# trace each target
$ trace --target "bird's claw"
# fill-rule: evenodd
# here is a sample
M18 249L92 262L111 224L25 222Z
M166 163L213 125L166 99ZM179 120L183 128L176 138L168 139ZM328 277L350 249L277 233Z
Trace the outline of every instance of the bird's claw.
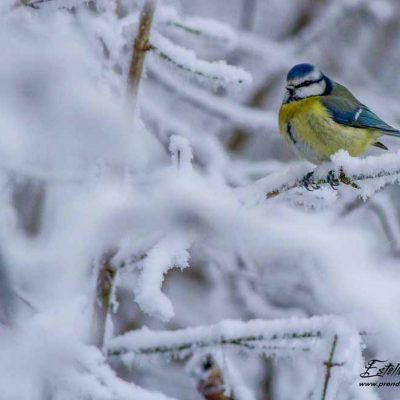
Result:
M327 178L327 181L334 190L337 190L337 188L340 184L341 183L348 185L350 185L354 188L359 188L359 186L346 175L342 167L339 171L339 176L337 177L334 170L329 171Z
M336 177L335 172L336 171L330 170L328 173L328 174L326 179L329 184L333 190L337 190L337 186L338 187L340 183L338 178Z
M311 191L315 190L320 189L320 187L312 178L314 173L313 171L306 174L301 181L302 186L304 186L306 190Z
M334 170L330 170L327 175L326 182L330 185L333 190L337 190L337 187L342 183L347 185L351 185L354 188L358 188L360 187L347 176L342 168L340 168L338 176ZM315 190L320 189L320 185L317 182L319 181L314 179L314 171L308 173L302 178L301 182L301 186L303 186L306 190L311 191Z
M354 188L359 189L360 187L353 181L348 177L347 176L344 171L343 168L340 168L339 175L339 179L343 184L350 185Z

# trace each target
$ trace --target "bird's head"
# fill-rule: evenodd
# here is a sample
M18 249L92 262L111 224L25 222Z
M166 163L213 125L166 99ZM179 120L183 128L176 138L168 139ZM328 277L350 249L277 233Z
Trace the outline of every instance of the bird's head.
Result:
M332 90L333 82L327 77L314 65L304 63L296 65L289 71L287 76L286 91L285 97L283 103L288 103L309 97L325 95L329 94Z

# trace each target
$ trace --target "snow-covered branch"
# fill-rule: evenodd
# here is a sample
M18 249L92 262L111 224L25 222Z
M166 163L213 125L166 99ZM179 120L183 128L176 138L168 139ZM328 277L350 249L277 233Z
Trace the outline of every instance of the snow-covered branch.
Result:
M307 186L313 190L316 190L323 185L329 185L333 182L329 177L330 171L336 181L337 185L342 184L352 187L357 191L356 194L364 198L370 197L374 193L388 184L394 184L399 182L400 176L400 153L391 154L387 154L380 156L371 156L363 159L350 157L346 152L341 151L332 157L333 164L328 163L315 169L313 175L308 181L304 181L304 176L297 176L282 184L276 184L276 177L271 176L260 180L257 184L265 187L268 199L297 188L301 188Z
M199 351L213 351L222 347L242 349L254 351L269 357L286 357L296 351L318 354L325 353L327 359L319 361L325 366L325 372L320 374L322 378L316 390L322 394L321 400L334 399L341 379L353 380L362 364L360 336L356 330L348 325L341 319L334 317L315 317L308 319L270 320L272 321L255 320L246 322L236 321L223 321L216 325L171 331L152 331L145 328L124 334L109 341L107 347L108 357L122 356L127 363L131 360L130 355L142 356L157 355L165 355L170 357L185 358ZM340 374L333 378L333 368L343 368Z
M225 61L211 62L198 59L194 51L186 49L180 46L176 45L166 38L159 34L154 34L151 40L151 49L163 60L171 64L178 69L203 79L210 80L224 86L235 84L250 84L252 80L252 76L241 68L228 65Z
M160 11L160 23L164 24L171 29L183 31L181 33L192 35L203 39L213 44L221 45L228 49L232 49L237 44L237 34L231 27L218 21L199 17L193 17L181 16L174 8L165 6Z
M152 331L146 328L124 334L109 341L107 345L108 356L121 356L125 354L147 355L160 354L175 356L187 356L200 349L210 349L225 346L254 350L266 355L278 355L282 350L286 355L288 350L310 351L319 340L330 339L333 333L343 336L345 341L354 335L358 338L358 333L346 325L342 320L331 317L316 317L309 319L302 319L274 320L269 321L255 320L246 322L236 321L224 321L218 324L206 327L189 328L175 331Z
M70 0L66 1L60 0L21 0L21 5L29 7L35 9L39 9L42 7L40 6L45 6L49 4L58 8L66 8L68 9L78 5L82 5L88 2L85 0Z
M21 0L21 4L25 6L37 9L39 8L39 5L50 2L54 1L58 1L56 0L32 0L34 1L26 0Z

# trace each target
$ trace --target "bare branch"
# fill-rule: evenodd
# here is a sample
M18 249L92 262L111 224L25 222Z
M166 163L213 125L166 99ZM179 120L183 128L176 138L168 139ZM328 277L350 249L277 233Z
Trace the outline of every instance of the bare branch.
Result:
M141 13L138 31L135 39L131 62L130 64L128 78L128 95L131 100L136 101L143 72L143 69L146 52L151 49L149 38L157 2L157 0L146 0Z
M331 371L332 367L337 366L341 366L344 364L340 363L333 363L333 360L338 340L338 336L336 335L335 334L333 341L328 361L324 363L326 368L323 390L321 400L326 400L327 396L326 398L329 383L331 376Z

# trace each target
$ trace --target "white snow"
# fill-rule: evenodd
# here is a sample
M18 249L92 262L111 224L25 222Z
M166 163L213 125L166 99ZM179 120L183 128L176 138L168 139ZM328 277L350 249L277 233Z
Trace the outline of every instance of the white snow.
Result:
M155 49L147 52L136 111L125 100L127 74L143 1L97 2L91 5L79 0L51 0L34 9L9 0L0 3L0 249L0 398L5 400L168 399L196 399L196 385L184 370L187 358L213 354L227 384L239 400L266 398L265 382L272 379L271 396L277 400L321 399L328 357L337 334L334 361L344 365L333 367L326 400L395 399L389 394L369 392L358 386L364 356L399 361L398 325L400 319L398 258L400 245L399 202L400 153L397 138L380 138L391 150L354 159L342 150L320 167L294 160L278 132L277 114L283 94L285 73L295 62L315 61L327 74L346 84L364 102L395 127L399 118L398 31L399 7L391 0L379 2L346 0L317 5L310 11L306 0L287 5L278 0L257 3L250 27L242 22L248 10L241 1L189 0L182 2L159 0L150 40ZM342 185L335 192L327 184L312 193L298 186L305 174L314 169L315 179L325 179L330 169L338 174L341 168L360 188ZM97 315L102 293L97 286L105 260L117 271L110 283L108 313ZM98 346L96 332L102 330L105 342ZM299 15L306 17L303 29L296 25ZM284 193L267 199L267 193L283 189ZM313 338L296 337L307 332L315 333Z

